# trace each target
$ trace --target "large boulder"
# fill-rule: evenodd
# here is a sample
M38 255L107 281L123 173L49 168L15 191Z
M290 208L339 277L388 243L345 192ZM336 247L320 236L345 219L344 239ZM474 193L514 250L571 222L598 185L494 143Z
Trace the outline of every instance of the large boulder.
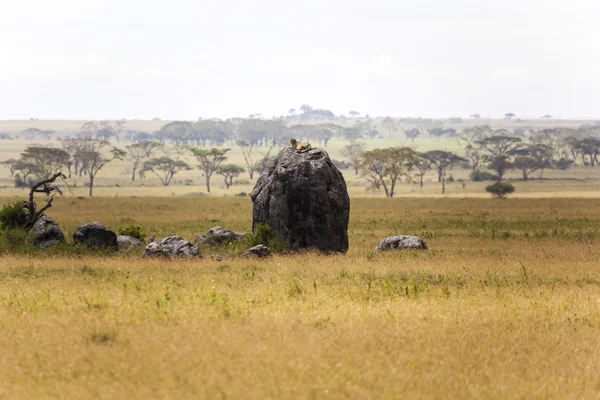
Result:
M136 238L129 236L125 235L121 235L117 237L117 242L119 251L124 252L128 251L134 248L140 248L144 246L144 243L140 240Z
M201 258L200 252L197 246L185 240L179 236L169 236L157 242L148 243L143 253L142 258L154 257L173 258Z
M218 226L212 228L208 231L206 236L200 236L196 237L195 242L196 245L204 244L213 245L218 245L230 243L246 238L246 234L235 232Z
M118 248L117 235L107 227L99 222L93 222L77 227L73 234L74 243L93 247L111 249L115 250Z
M35 222L29 233L33 236L34 245L41 248L45 248L65 242L65 238L64 234L56 222L49 217L44 215Z
M408 236L403 235L399 236L395 236L389 237L381 241L376 247L375 251L378 252L390 250L427 250L428 248L425 242L421 238L414 236Z
M320 149L315 149L302 153L287 147L279 153L272 167L259 178L251 195L253 203L253 232L256 232L259 223L270 226L274 234L286 241L292 250L307 249L316 249L326 252L346 252L348 248L348 236L347 231L349 218L350 202L345 181L341 173L334 165L326 152Z

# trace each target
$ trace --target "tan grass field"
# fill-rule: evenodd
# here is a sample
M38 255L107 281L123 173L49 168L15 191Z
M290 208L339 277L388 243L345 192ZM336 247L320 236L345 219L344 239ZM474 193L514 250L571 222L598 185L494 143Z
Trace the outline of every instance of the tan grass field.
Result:
M301 255L275 256L266 261L234 259L225 249L204 253L204 260L193 262L142 260L139 253L113 256L39 255L0 255L0 398L174 398L284 399L343 398L377 399L384 398L597 398L600 388L600 203L595 199L544 198L499 200L468 198L351 198L350 250L345 256ZM251 201L247 198L174 197L170 198L98 198L78 200L72 197L58 198L49 213L70 237L75 226L98 219L113 229L136 222L158 237L176 233L189 240L216 225L248 232L251 222ZM376 242L393 234L416 234L427 240L430 251L374 254ZM221 263L211 257L218 252L227 256Z

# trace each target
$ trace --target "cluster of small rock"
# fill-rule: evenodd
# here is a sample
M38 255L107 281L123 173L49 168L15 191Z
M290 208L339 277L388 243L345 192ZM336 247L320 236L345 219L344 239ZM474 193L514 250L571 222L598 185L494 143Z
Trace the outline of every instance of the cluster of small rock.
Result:
M148 258L162 257L167 258L202 258L198 245L221 245L234 242L246 238L245 234L236 232L220 227L214 227L208 231L206 236L198 236L193 244L178 236L170 236L158 241L153 241L145 246L142 258ZM76 228L73 234L74 243L90 247L101 248L123 252L131 251L131 249L144 247L144 243L139 239L129 236L122 235L118 236L111 230L99 222L92 222ZM64 234L56 222L46 215L36 222L31 231L35 245L41 248L45 248L65 242ZM258 245L247 250L241 257L255 257L262 258L270 255L269 248L263 245Z

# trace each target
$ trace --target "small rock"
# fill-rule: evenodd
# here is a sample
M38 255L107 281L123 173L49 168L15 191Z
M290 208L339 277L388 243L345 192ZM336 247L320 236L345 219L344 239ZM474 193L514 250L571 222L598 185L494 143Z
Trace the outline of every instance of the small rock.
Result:
M241 257L255 257L262 258L267 257L270 255L270 251L268 247L264 245L260 244L249 249L241 255L243 256Z
M170 236L157 242L149 243L146 247L141 258L154 257L179 258L201 258L200 252L197 246L183 239L179 236Z
M194 243L195 245L199 245L203 244L206 240L206 236L203 236L201 235L196 237Z
M121 235L117 237L117 242L119 251L122 252L127 251L133 248L139 248L144 246L144 243L140 240L136 238L129 236L125 235Z
M208 231L206 236L198 236L195 240L195 244L200 245L200 244L217 245L225 244L237 241L245 238L247 236L245 234L236 232L218 226L212 228Z
M65 242L65 238L64 234L56 222L47 216L42 216L33 226L30 232L34 238L34 245L41 248L45 248Z
M77 227L73 234L73 239L76 244L82 244L90 247L109 248L118 249L117 235L111 230L99 222L93 222L88 224Z
M428 248L425 242L421 238L414 236L408 236L403 235L399 236L392 236L385 239L380 242L376 247L375 251L378 252L390 250L427 250Z

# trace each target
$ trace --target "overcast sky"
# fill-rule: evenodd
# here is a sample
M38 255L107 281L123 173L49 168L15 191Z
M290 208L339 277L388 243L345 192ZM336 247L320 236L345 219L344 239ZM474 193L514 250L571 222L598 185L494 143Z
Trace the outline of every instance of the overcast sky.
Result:
M241 116L259 112L266 116L284 115L303 104L330 109L337 114L347 114L350 109L375 116L383 115L436 117L465 116L476 112L484 116L501 116L508 111L527 118L547 114L565 117L582 116L600 118L600 2L596 0L297 0L162 1L154 0L21 0L3 2L0 14L0 119L30 118L51 119L94 119L139 118L188 119Z

